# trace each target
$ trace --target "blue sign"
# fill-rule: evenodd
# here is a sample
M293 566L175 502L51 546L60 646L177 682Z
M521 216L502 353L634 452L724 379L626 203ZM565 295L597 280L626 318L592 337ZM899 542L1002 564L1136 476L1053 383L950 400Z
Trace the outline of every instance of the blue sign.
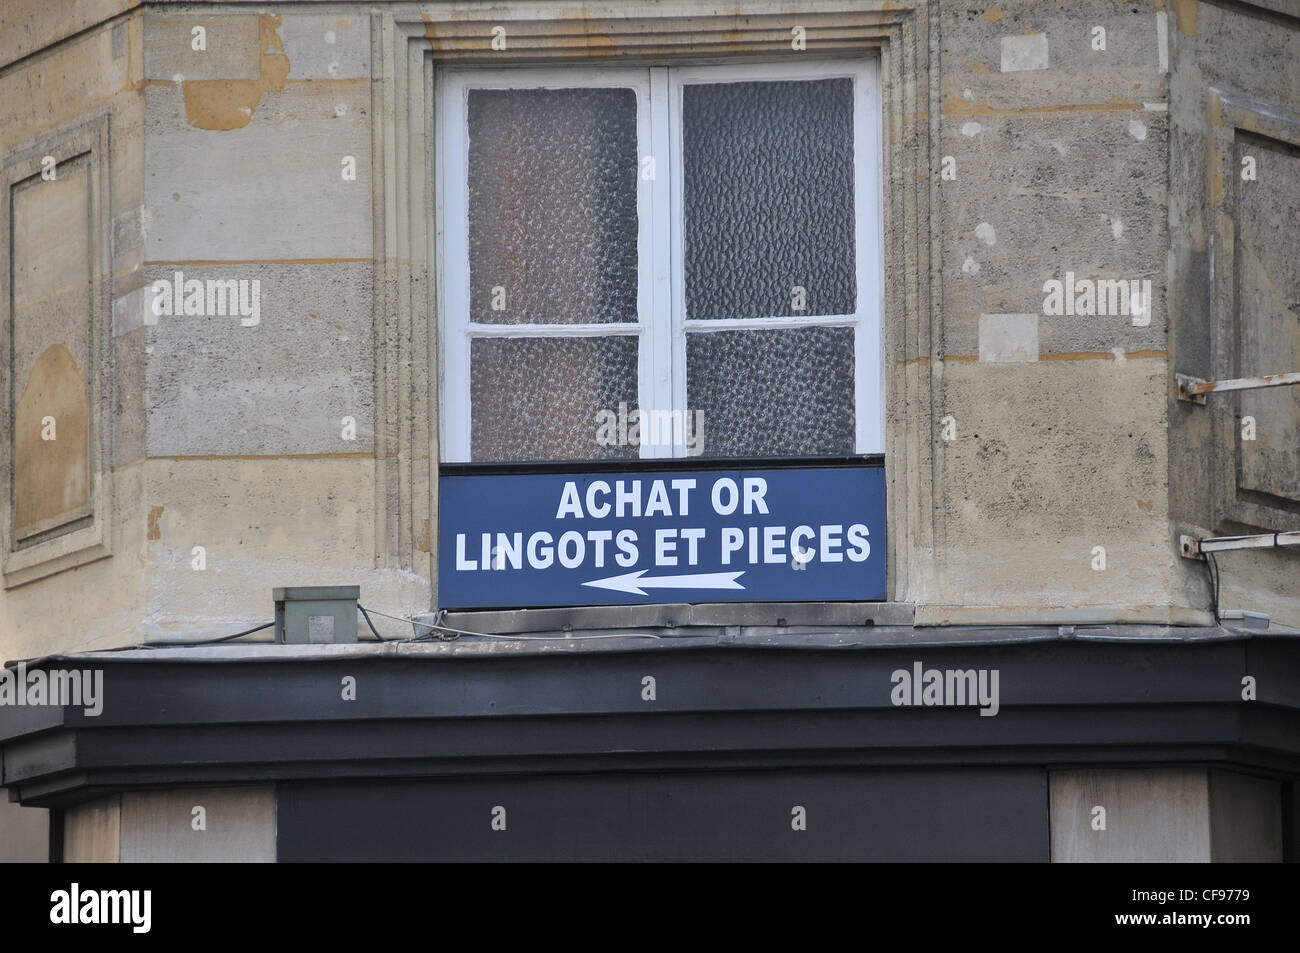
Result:
M499 608L689 602L882 601L885 597L885 490L883 469L870 467L791 469L460 475L439 478L439 605L449 608Z

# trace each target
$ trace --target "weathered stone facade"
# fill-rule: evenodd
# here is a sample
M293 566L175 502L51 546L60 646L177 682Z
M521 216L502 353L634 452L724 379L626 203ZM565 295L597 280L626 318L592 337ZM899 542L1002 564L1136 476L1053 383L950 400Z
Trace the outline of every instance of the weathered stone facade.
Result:
M106 0L69 19L50 4L22 3L6 9L0 84L12 227L7 233L13 316L9 385L5 564L0 623L6 656L220 635L267 618L272 585L362 583L365 601L399 615L435 609L434 549L438 348L428 161L429 70L444 62L626 61L639 56L881 54L885 100L886 301L892 593L922 623L1210 622L1206 569L1178 556L1178 535L1284 528L1297 514L1295 389L1240 398L1258 422L1254 446L1235 441L1235 397L1196 407L1174 399L1174 373L1221 377L1239 363L1225 319L1254 321L1240 373L1275 372L1297 357L1294 270L1275 211L1295 207L1300 31L1288 3L891 3L755 4L733 11L617 3L583 8L541 3L506 14L473 4L173 4ZM1275 625L1300 625L1298 557L1277 549L1223 558L1223 604L1271 612ZM259 281L262 299L255 326L234 316L150 315L149 287L180 272L184 279ZM1150 281L1149 315L1045 315L1043 285L1067 277ZM1211 260L1224 264L1223 235L1237 235L1240 307L1210 286ZM50 406L61 420L58 459L29 439ZM1258 152L1258 178L1244 183L1213 158ZM517 39L503 52L487 47L497 19ZM787 38L795 21L808 29L808 53L792 53ZM39 178L45 155L64 165L55 182ZM956 439L941 440L939 419L952 415ZM206 51L191 49L194 28L206 31Z

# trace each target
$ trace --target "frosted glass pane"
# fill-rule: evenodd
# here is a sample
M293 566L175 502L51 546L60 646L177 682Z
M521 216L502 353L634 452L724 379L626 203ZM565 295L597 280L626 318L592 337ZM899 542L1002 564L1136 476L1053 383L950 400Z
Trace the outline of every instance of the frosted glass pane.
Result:
M783 330L753 330L688 333L687 338L687 372L688 408L704 413L704 455L713 456L845 455L855 453L854 329L817 327Z
M601 445L597 413L603 409L618 415L622 401L629 412L637 406L638 336L624 335L588 338L533 338L515 339L475 338L471 343L472 461L576 460L639 457L639 446Z
M687 317L693 319L854 313L856 299L853 154L853 92L850 78L809 81L748 82L683 86L683 151L684 273ZM806 289L805 307L797 309L793 287Z
M470 90L468 99L470 312L472 321L487 323L577 323L637 321L637 194L638 168L636 95L632 89L595 88L591 89L546 89Z

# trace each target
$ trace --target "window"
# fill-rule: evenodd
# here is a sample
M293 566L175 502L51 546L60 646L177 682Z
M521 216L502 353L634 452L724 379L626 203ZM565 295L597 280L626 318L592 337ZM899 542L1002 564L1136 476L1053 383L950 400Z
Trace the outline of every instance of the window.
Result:
M443 332L442 455L445 462L608 460L705 455L720 458L869 454L884 451L878 80L874 59L830 62L685 67L453 70L442 72L437 100L440 293Z

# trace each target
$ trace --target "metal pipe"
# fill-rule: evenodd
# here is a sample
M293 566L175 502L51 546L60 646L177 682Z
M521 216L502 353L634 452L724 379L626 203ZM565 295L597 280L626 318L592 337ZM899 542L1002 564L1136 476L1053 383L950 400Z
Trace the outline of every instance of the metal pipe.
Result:
M1300 530L1287 532L1205 538L1199 540L1193 537L1184 536L1180 539L1182 555L1192 557L1206 553L1230 550L1258 548L1271 548L1283 546L1300 545Z
M1300 372L1289 372L1279 374L1214 381L1208 381L1185 375L1176 375L1179 399L1204 404L1206 394L1300 384Z

